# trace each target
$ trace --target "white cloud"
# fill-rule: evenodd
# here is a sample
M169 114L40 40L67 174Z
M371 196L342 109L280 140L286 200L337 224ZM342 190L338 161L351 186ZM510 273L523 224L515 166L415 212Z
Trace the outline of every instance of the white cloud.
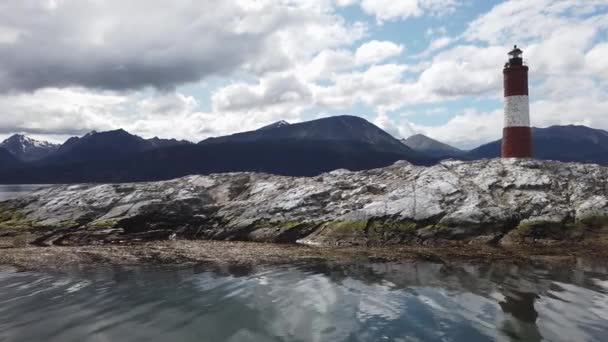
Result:
M474 109L468 109L461 114L456 115L443 125L435 126L428 126L412 124L413 130L426 135L437 140L450 144L460 148L473 148L490 141L499 139L502 133L503 115L502 109L486 113L477 111Z
M608 96L599 97L591 96L582 96L578 97L566 97L559 100L540 100L531 104L531 124L540 127L545 127L553 125L582 124L592 127L608 129L608 117L605 112L608 107Z
M310 103L312 95L307 85L302 82L292 75L278 75L263 79L259 84L253 85L242 83L234 84L220 89L213 95L212 100L214 111L220 112L227 111L237 111L258 110L275 106L281 106L285 104L292 105L299 103L305 104Z
M489 112L480 112L470 107L461 113L454 116L444 124L434 126L415 124L408 120L405 115L393 116L389 116L383 113L378 113L372 122L398 138L407 138L412 135L417 134L422 134L442 142L447 143L460 148L467 149L478 147L480 145L500 138L502 131L502 124L503 114L502 109Z
M442 36L432 41L429 46L429 50L431 51L435 51L442 48L446 46L452 42L452 40L450 37Z
M312 80L327 79L333 76L336 72L351 69L354 65L354 56L350 51L344 50L332 50L328 49L322 51L316 56L309 63L298 66L296 72L302 79Z
M30 94L16 94L0 96L0 106L2 113L0 117L0 133L8 133L19 131L36 133L79 134L95 129L112 129L114 123L107 118L111 113L110 108L119 108L125 105L126 96L109 93L94 93L81 89L69 89L43 89Z
M426 13L434 15L443 15L452 11L460 4L460 1L454 0L359 0L358 2L362 10L367 14L375 16L378 22L388 21L400 19L406 19L410 17L418 17ZM357 1L343 1L338 4L351 5Z
M346 108L358 103L363 103L374 107L381 111L385 111L400 106L403 101L407 101L406 92L411 87L402 83L403 73L407 66L396 64L384 64L382 65L372 65L366 70L339 74L332 78L333 84L329 86L315 86L315 95L316 103L322 106L338 108ZM412 97L416 97L415 91L412 91Z
M376 125L395 137L399 139L406 138L414 134L416 134L416 130L412 126L407 120L394 120L385 113L378 113L375 117L372 122Z
M355 55L355 59L357 64L371 64L380 62L385 60L391 57L396 56L402 53L404 49L403 45L399 45L392 42L386 41L381 41L373 40L360 46L356 51Z
M414 56L414 57L419 58L427 58L435 52L444 48L451 44L454 40L453 38L446 36L442 36L432 40L424 51L421 52Z
M464 38L470 41L478 40L497 46L508 46L517 42L524 48L524 56L530 64L532 78L541 79L547 76L587 74L598 71L597 66L602 64L598 55L603 44L597 44L597 38L608 29L608 14L597 10L608 5L607 1L532 0L528 1L508 1L498 5L471 23L464 34ZM595 48L597 52L591 53Z
M503 108L487 112L480 112L472 108L454 116L445 123L437 126L422 125L414 124L404 119L392 120L385 116L378 122L394 132L398 132L404 136L403 132L421 133L440 141L465 149L475 148L482 144L498 139L502 136L503 118ZM608 118L605 113L608 106L608 97L582 96L580 97L566 97L559 100L539 100L531 103L531 124L535 127L546 127L554 125L561 125L576 124L599 128L608 128Z
M252 0L203 1L175 0L169 6L162 0L135 0L126 2L117 0L97 1L63 0L50 7L43 3L28 1L5 2L0 5L0 70L4 70L0 78L0 92L15 91L30 91L47 87L62 87L81 86L90 88L120 90L153 87L160 89L170 89L185 83L198 81L210 75L229 76L244 70L255 75L284 70L324 49L350 45L366 34L365 24L347 21L333 13L331 6L322 1Z
M368 65L381 63L387 59L401 54L404 49L403 45L400 45L393 42L372 40L364 43L357 48L354 52L344 49L326 49L320 52L307 63L302 63L296 66L296 72L300 78L312 81L314 80L329 79L335 76L340 72L350 71L354 68Z
M208 125L207 120L209 116L204 117L198 110L198 102L192 97L177 93L161 93L151 94L143 92L120 93L109 91L93 91L81 88L46 88L27 94L9 94L0 96L0 107L3 113L0 117L0 135L6 136L16 132L24 132L45 139L62 142L66 137L83 134L93 130L102 131L123 128L130 132L146 137L160 136L198 141L206 136L214 134L222 127Z
M483 94L497 95L502 83L502 76L500 68L505 59L505 48L497 47L480 48L472 45L467 46L459 46L436 55L429 63L424 62L418 65L388 64L373 65L362 71L354 71L337 73L330 78L333 82L330 86L315 86L315 97L318 104L331 107L344 108L360 103L371 106L378 112L392 111L408 105L434 102L450 98L464 96L477 96ZM420 67L422 71L417 79L406 78L404 74L407 70L417 71Z
M512 44L518 42L523 45L549 36L554 32L572 25L582 24L605 28L608 24L605 20L606 14L588 16L606 4L605 0L574 1L568 0L527 0L525 1L506 1L496 6L492 10L470 23L464 35L469 40L478 40L494 44Z
M601 77L608 78L608 43L601 43L592 48L585 56L585 63L588 69L593 73Z

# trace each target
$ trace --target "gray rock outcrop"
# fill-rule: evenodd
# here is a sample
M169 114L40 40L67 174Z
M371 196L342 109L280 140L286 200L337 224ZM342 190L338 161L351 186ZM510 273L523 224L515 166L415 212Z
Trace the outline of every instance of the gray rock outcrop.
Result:
M407 243L426 244L450 241L513 244L538 240L554 241L580 239L588 232L608 225L608 168L595 165L532 160L505 160L496 159L468 162L448 160L431 167L418 167L402 161L389 167L358 172L338 170L311 178L296 178L253 173L235 173L185 177L168 181L143 183L89 185L60 185L43 189L16 200L0 203L0 229L24 227L33 232L42 232L36 242L60 244L109 243L134 240L189 238L286 242L298 242L311 245L366 245Z

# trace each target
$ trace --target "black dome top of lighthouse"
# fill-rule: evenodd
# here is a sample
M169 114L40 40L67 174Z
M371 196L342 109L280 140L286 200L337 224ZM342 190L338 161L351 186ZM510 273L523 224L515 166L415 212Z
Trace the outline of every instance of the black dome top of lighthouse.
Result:
M518 45L514 45L513 51L512 49L508 54L509 55L513 58L517 58L521 56L523 53L523 51L516 46Z

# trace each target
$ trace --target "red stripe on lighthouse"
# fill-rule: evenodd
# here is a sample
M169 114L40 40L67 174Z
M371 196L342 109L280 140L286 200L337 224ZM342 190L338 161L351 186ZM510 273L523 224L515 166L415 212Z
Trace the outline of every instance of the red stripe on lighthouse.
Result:
M503 158L528 158L532 156L532 146L531 127L505 127L503 130L503 137L501 154Z
M528 95L528 67L523 65L519 66L511 66L507 68L503 69L504 81L504 97L512 96L523 95Z

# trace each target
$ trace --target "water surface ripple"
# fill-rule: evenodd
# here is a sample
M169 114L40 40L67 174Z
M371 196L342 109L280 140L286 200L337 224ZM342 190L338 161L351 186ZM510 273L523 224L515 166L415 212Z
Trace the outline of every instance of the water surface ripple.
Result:
M0 341L318 341L603 341L608 335L608 270L581 263L575 267L557 267L504 264L480 265L446 265L424 262L404 263L367 263L352 265L317 263L278 266L110 267L99 269L74 268L60 272L21 272L9 267L0 267Z

